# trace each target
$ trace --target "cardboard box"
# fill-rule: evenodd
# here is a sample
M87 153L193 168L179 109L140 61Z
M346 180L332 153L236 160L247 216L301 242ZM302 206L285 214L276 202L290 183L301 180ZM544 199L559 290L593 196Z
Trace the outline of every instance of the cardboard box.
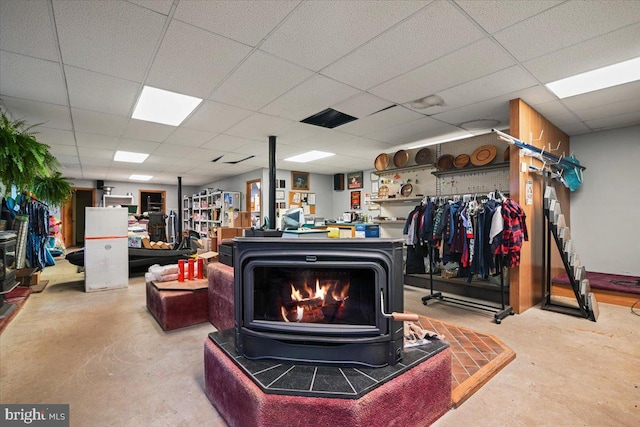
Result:
M355 233L355 237L364 238L371 238L380 236L379 229L379 225L375 224L356 224Z
M250 227L249 212L245 211L235 211L230 214L230 223L231 227L237 228L242 227Z
M218 253L214 251L206 251L202 249L198 249L197 254L199 259L203 259L203 268L204 276L207 277L208 264L212 262L218 262Z
M230 239L238 236L238 230L237 228L229 227L218 227L216 231L216 238L217 244L219 247L222 241L223 240Z

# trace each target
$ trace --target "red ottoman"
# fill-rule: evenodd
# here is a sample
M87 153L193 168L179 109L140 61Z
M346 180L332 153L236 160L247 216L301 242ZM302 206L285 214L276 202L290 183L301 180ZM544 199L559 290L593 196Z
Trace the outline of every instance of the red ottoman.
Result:
M205 391L208 398L230 427L261 427L312 427L316 426L353 427L400 426L404 427L429 426L451 408L451 354L448 345L407 370L385 382L358 398L347 399L335 397L313 397L266 393L251 380L243 370L238 367L228 354L208 337L204 345L205 379ZM375 376L385 377L395 367L384 367L373 374L366 368L357 369ZM260 374L269 374L263 365L265 361L250 361L251 366ZM339 377L349 377L349 368L341 368ZM324 368L316 367L318 373ZM303 368L314 370L309 365ZM275 372L272 376L276 377L279 372Z
M233 267L217 262L209 264L207 268L208 284L209 312L209 322L219 330L233 328L235 324L234 303L234 271Z
M175 281L169 282L146 282L146 297L147 307L149 311L157 321L163 330L167 331L207 322L208 318L208 296L206 279L200 279L191 281L179 282Z

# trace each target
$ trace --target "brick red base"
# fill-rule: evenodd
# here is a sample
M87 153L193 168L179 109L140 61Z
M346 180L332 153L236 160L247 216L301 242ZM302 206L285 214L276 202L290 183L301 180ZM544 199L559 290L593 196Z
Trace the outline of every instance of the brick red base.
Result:
M190 291L164 290L159 290L154 286L152 282L146 282L146 297L147 307L149 311L157 321L163 330L167 331L207 322L208 318L208 294L206 289Z
M409 427L430 425L451 408L451 354L448 348L410 370L373 390L359 399L320 398L266 394L221 350L207 337L204 347L205 379L205 391L208 398L231 427L253 426L258 427L312 427L316 426L351 427L398 426Z

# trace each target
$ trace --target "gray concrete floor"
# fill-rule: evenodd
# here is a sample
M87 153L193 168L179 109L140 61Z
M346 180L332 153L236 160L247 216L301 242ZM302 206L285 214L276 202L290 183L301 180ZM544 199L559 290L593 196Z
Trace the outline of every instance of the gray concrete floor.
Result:
M0 402L5 403L70 403L72 426L224 426L223 422L204 394L203 371L203 344L207 334L215 329L209 323L164 333L146 309L144 277L131 277L128 289L91 293L84 293L83 275L65 261L58 260L56 266L46 268L40 278L51 281L43 293L31 295L22 309L0 336ZM535 308L504 320L501 325L494 324L490 313L472 311L440 302L432 302L426 307L419 302L426 290L407 287L405 293L406 310L495 335L516 352L517 358L458 408L450 411L435 423L439 426L640 426L640 317L632 314L628 308L601 304L598 323Z

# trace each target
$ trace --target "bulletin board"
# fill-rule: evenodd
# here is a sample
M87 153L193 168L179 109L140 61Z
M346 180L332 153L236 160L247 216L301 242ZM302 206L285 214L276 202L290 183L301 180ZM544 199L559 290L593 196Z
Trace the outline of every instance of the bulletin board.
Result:
M316 214L316 193L300 192L290 191L288 199L290 209L291 208L298 207L302 207L305 214Z

